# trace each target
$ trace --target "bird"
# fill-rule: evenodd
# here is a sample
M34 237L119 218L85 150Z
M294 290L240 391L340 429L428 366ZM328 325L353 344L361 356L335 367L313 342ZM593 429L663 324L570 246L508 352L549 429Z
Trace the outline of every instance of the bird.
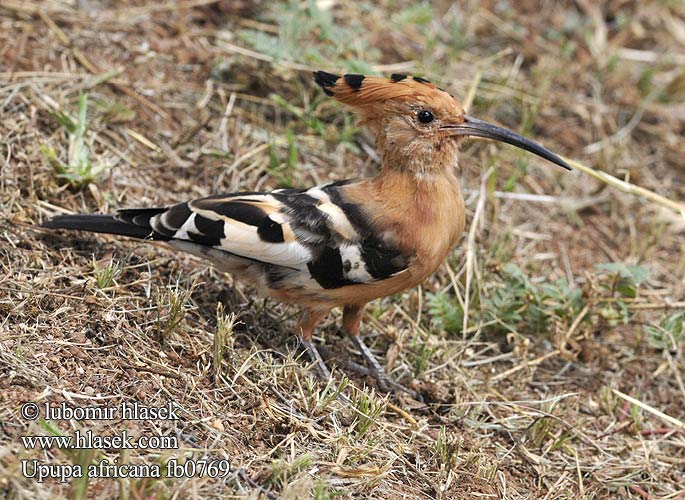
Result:
M507 143L539 156L570 171L569 163L543 146L512 131L468 115L457 98L423 77L398 74L382 77L314 71L314 80L326 95L352 108L374 137L380 165L376 176L342 180L312 187L280 189L264 192L248 191L214 195L168 206L148 208L123 208L112 214L58 215L42 223L45 228L96 232L164 242L173 249L192 254L245 281L250 281L269 297L301 307L302 313L295 331L322 379L332 375L312 340L315 329L334 308L342 308L342 329L352 339L381 390L388 392L410 391L393 380L362 339L360 326L365 306L372 301L419 285L438 268L459 240L465 228L465 207L457 175L460 142L472 136Z

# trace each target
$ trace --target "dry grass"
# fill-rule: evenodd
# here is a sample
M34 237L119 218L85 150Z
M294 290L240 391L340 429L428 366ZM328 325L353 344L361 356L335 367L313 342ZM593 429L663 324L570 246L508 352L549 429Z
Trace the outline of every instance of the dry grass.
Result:
M160 246L83 234L47 233L36 226L52 213L110 211L119 207L170 203L219 191L299 186L373 173L377 165L366 135L355 128L351 116L313 87L309 70L409 71L429 77L458 95L472 95L471 113L526 133L556 151L675 201L685 198L683 139L685 132L685 10L679 1L521 2L436 2L431 6L414 2L293 2L270 7L261 1L45 2L2 1L0 14L0 490L10 498L378 498L684 498L685 455L682 312L685 307L684 223L680 215L653 202L616 191L581 172L568 176L512 148L472 142L463 149L461 167L472 229L450 259L423 287L369 306L363 329L396 378L424 392L426 404L376 394L363 377L335 369L336 383L328 387L312 379L292 333L297 310L254 297L250 289L186 256L175 256ZM163 464L174 458L229 458L234 470L226 479L93 479L87 483L38 482L22 477L20 459L38 459L52 464L103 459ZM80 421L27 422L18 415L22 401L111 406L134 399L155 407L174 400L181 409L180 421ZM25 450L18 436L47 433L45 427L64 433L90 429L102 434L174 435L181 444L176 450L99 451L89 456L61 450ZM332 316L318 335L337 359L360 361ZM78 123L79 93L87 96L86 130L69 129L67 115Z

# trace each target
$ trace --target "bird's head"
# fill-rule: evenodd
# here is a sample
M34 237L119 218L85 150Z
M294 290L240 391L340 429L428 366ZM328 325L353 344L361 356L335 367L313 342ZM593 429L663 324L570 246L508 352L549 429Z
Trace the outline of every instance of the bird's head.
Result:
M362 123L368 126L376 136L376 144L384 164L392 168L407 168L418 174L426 174L455 165L459 141L464 137L480 137L508 143L538 155L570 171L570 166L558 156L540 145L509 130L466 115L460 102L450 94L423 78L394 74L387 78L350 74L341 76L317 70L313 75L326 94L354 108L362 116Z

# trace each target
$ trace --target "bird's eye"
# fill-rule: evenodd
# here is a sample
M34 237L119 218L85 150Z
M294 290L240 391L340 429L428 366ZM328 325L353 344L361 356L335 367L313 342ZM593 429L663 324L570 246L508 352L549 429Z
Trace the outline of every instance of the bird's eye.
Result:
M418 113L417 117L420 122L424 124L428 124L434 120L434 116L431 112L426 110L423 110Z

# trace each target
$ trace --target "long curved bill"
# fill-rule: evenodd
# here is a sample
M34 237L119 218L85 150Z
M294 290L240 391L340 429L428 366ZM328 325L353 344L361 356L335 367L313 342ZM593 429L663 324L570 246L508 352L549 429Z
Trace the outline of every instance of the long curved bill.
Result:
M507 143L537 155L551 162L568 170L573 170L566 162L557 155L539 144L524 137L508 129L465 115L463 123L447 127L453 135L462 136L481 137Z

